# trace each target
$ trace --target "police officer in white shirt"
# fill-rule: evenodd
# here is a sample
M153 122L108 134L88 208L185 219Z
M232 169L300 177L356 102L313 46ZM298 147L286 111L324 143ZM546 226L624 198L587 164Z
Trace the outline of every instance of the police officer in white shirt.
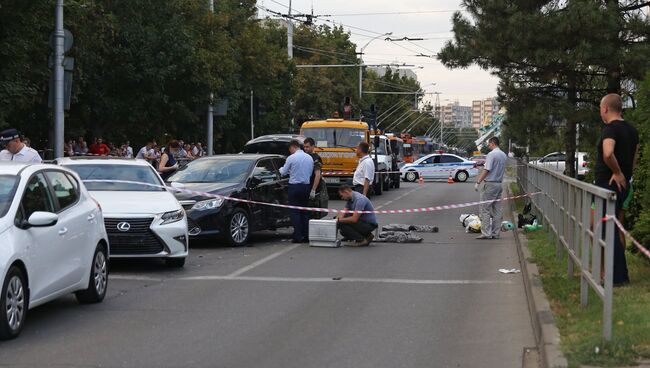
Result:
M374 181L375 171L375 166L374 162L369 154L369 144L365 142L360 142L356 149L356 154L360 159L359 161L353 177L353 189L367 197L370 191L370 187Z
M12 161L28 163L40 163L43 161L37 151L27 146L21 141L19 132L14 128L5 130L0 133L0 145L6 146L4 150L0 151L0 161Z

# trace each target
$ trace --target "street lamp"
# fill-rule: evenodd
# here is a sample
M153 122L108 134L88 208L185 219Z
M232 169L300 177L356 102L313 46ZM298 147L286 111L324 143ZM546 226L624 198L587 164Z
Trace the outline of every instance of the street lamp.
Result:
M359 100L363 99L362 98L362 88L363 68L363 63L362 56L364 52L364 50L368 47L370 43L379 38L389 36L393 34L393 32L387 32L389 33L382 34L375 37L371 39L360 49L359 56L360 61L359 66Z

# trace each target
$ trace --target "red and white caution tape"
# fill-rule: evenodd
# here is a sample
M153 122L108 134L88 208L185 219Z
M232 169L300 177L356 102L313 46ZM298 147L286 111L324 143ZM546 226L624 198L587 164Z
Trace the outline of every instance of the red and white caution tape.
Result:
M633 243L639 250L641 252L647 257L650 258L650 251L646 248L637 240L631 235L629 231L625 229L623 225L616 217L612 216L606 216L601 220L605 221L612 220L622 233L632 241Z
M306 207L280 204L276 203L262 202L243 199L208 193L178 188L133 181L115 180L84 180L85 183L112 183L137 185L160 188L181 193L185 193L197 196L219 199L243 203L270 206L297 210L318 212L339 213L383 214L391 214L420 213L462 208L491 203L512 200L540 194L543 192L537 192L516 196L492 200L479 201L445 205L407 209L364 211L354 211L343 209L334 209L314 207Z
M451 174L461 170L462 169L456 168L451 169L426 169L410 170L416 172L447 172ZM343 175L352 176L354 172L336 171L323 171L322 174L324 176L330 176ZM404 174L409 171L376 171L374 175L385 174ZM470 170L475 168L467 168Z

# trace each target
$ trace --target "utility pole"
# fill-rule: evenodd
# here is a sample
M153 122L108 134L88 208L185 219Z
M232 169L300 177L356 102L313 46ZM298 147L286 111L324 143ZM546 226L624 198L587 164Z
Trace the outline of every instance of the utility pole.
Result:
M440 124L440 143L442 146L443 142L443 123L441 117L440 95L442 93L438 92L433 92L436 96L435 104L434 107L435 115L438 120Z
M254 137L254 93L252 89L251 88L250 95L250 123L251 135L251 139L255 138Z
M292 1L290 0L289 3L289 7L287 21L287 38L288 58L291 60L293 57L293 34L294 32L293 27L293 23L291 19L292 7Z
M207 131L206 137L207 151L207 155L210 156L213 154L214 150L213 141L214 137L214 133L213 129L214 129L213 119L214 119L212 102L214 97L215 96L211 93L209 97L207 112L207 117L206 121L207 127L206 131ZM209 11L214 14L214 0L209 0Z
M360 49L359 56L359 78L358 83L359 83L358 87L359 91L359 101L361 101L362 97L363 89L362 91L363 70L364 66L365 66L363 62L363 54L364 50L368 47L370 43L377 39L381 37L386 37L392 35L392 32L387 32L389 33L382 34L371 39Z
M63 0L57 0L55 8L55 26L54 37L55 41L54 60L54 143L54 158L63 157L64 153L63 145L64 145L64 90L64 41L65 37L63 25L64 8Z

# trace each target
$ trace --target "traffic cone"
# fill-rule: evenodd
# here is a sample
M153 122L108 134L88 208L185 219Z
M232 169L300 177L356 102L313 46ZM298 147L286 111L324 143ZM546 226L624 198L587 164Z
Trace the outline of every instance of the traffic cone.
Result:
M420 184L424 184L424 178L420 176L418 179L418 183Z
M450 184L454 184L454 179L452 177L451 172L448 177L447 183Z

